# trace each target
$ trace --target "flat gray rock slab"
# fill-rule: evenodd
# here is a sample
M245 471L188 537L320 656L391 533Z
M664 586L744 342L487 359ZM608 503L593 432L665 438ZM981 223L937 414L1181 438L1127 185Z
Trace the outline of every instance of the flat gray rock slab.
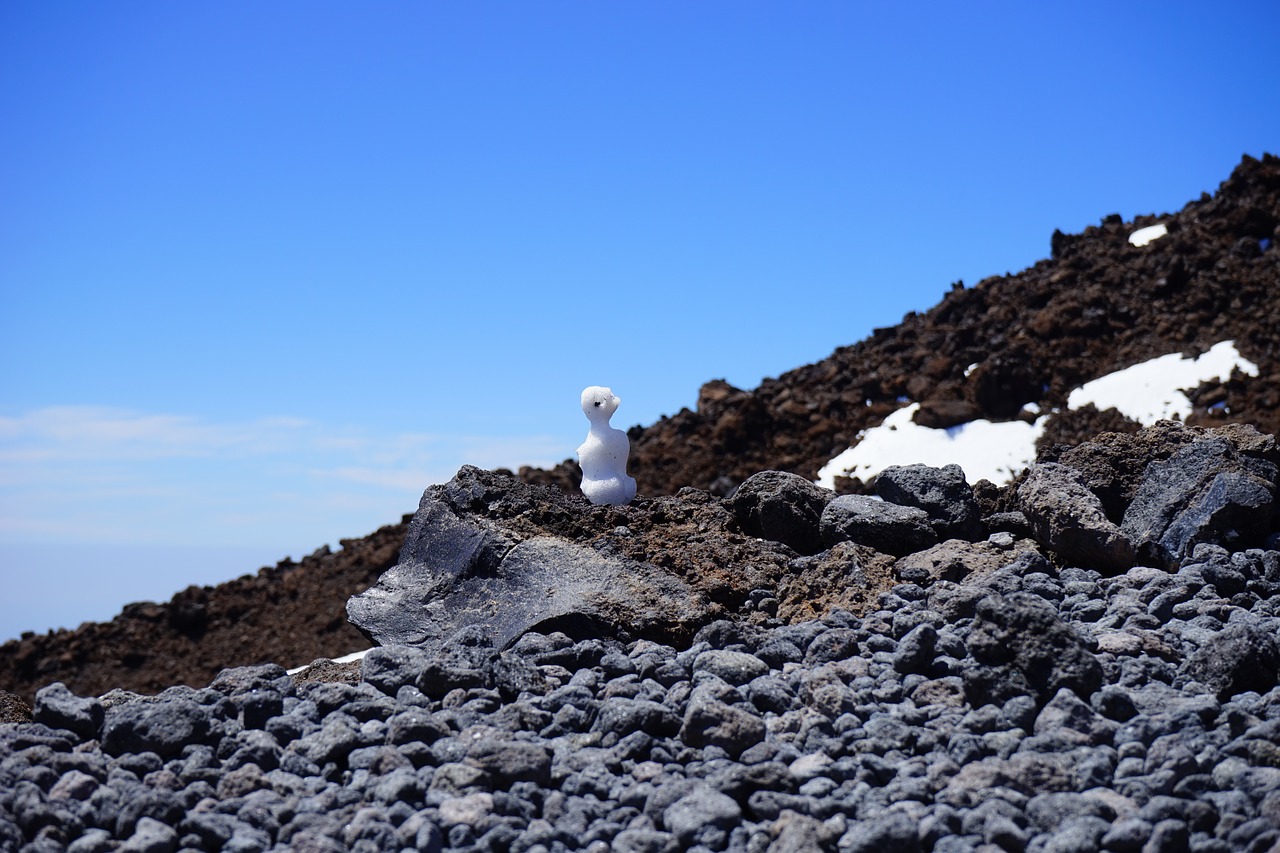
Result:
M424 501L397 566L387 571L374 587L348 600L348 619L379 645L405 645L434 649L463 628L481 628L497 648L505 648L529 630L555 630L565 625L582 624L598 629L620 628L634 635L661 637L678 626L698 621L705 604L681 579L647 564L611 557L556 537L540 536L513 544L504 531L484 528L470 519L456 517L446 505Z

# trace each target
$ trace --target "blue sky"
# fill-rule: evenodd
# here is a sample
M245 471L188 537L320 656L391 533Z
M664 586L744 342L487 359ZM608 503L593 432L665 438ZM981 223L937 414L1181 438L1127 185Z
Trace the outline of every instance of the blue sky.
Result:
M0 638L111 617L129 600L166 598L189 583L214 583L397 520L460 465L549 464L571 455L587 429L576 400L584 385L608 384L624 399L615 426L646 423L694 404L699 385L718 376L747 388L933 305L951 284L1022 269L1047 255L1052 230L1078 231L1107 215L1167 212L1216 187L1243 155L1280 150L1275 4L750 3L341 3L98 4L25 2L0 6L0 458Z

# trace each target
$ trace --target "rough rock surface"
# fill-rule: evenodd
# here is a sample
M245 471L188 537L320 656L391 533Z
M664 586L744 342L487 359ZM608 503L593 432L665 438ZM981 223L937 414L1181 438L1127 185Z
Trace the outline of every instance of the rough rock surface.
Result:
M1036 538L1062 559L1073 564L1093 566L1110 570L1125 570L1132 563L1134 552L1133 545L1120 528L1107 518L1102 502L1085 484L1083 477L1069 466L1056 463L1037 463L1030 468L1017 490L1019 505L1035 533Z
M1150 463L1138 489L1124 515L1122 530L1147 559L1159 565L1175 565L1192 555L1195 546L1205 542L1232 546L1261 544L1271 530L1277 484L1277 467L1273 461L1248 453L1240 453L1226 437L1196 439L1167 459Z

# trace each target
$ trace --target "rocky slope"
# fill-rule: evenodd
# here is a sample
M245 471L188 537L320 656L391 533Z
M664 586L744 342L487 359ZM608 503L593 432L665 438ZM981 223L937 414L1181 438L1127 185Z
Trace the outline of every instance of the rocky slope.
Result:
M1280 159L1268 155L1260 161L1246 158L1213 197L1205 196L1172 216L1142 217L1129 224L1112 217L1078 235L1053 235L1051 258L1017 275L989 279L972 288L954 287L937 307L811 364L745 392L714 381L700 391L698 408L632 431L634 473L646 498L635 505L637 540L606 542L609 511L595 511L574 543L615 547L624 559L758 559L767 580L810 586L807 591L756 593L756 604L773 597L784 616L818 615L851 552L871 546L841 543L834 558L817 561L803 581L779 579L790 570L779 555L744 534L744 524L708 493L670 505L655 497L675 494L685 485L723 495L758 471L773 469L813 477L820 466L908 399L922 401L921 420L933 425L1014 416L1027 401L1060 408L1067 391L1088 379L1169 351L1199 351L1228 338L1261 370L1258 378L1237 377L1193 390L1199 423L1255 423L1266 433L1280 429L1280 300L1280 254L1275 245L1280 217ZM359 540L344 541L342 550L279 566L218 587L188 589L167 604L134 604L112 622L14 640L0 647L0 687L31 699L39 686L60 680L80 693L97 694L116 686L151 692L173 683L204 684L224 666L266 662L304 663L315 656L336 656L369 645L344 619L345 603L392 566L408 528L402 522ZM1044 441L1049 458L1060 458L1059 442L1075 443L1098 430L1137 428L1114 411L1055 416ZM1132 229L1158 220L1168 223L1169 235L1141 249L1128 244ZM571 484L572 464L549 471L522 470L519 477L533 483ZM978 500L991 512L1012 508L1011 491L979 490ZM714 534L734 543L730 552L702 552L688 543ZM872 548L861 560L870 577L884 571L886 555ZM729 593L697 588L713 602ZM692 622L680 629L685 639L697 627ZM1138 454L1120 462L1146 464Z
M1172 215L1142 216L1129 223L1112 214L1079 235L1053 234L1050 257L1017 274L990 278L968 288L957 283L931 311L908 314L898 326L876 330L872 337L746 391L716 380L702 387L696 408L629 432L633 448L631 470L642 494L672 494L684 485L724 492L759 470L779 469L815 479L819 468L909 399L923 404L915 419L927 426L947 426L979 418L1014 419L1026 403L1037 403L1044 412L1065 407L1067 393L1090 379L1169 353L1196 354L1223 340L1235 340L1240 354L1260 367L1260 376L1195 388L1196 423L1246 422L1268 433L1280 432L1280 250L1280 158L1267 155L1261 161L1246 157L1212 197L1206 195ZM1041 444L1076 443L1100 431L1137 428L1114 411L1053 417ZM523 478L572 488L578 479L576 464L569 460L551 470L522 469ZM1167 224L1168 235L1140 248L1128 242L1134 229L1159 222Z
M35 694L33 721L0 726L0 850L485 851L624 853L815 851L835 852L1266 851L1280 843L1280 452L1274 439L1243 425L1207 430L1166 421L1131 435L1112 433L1045 457L1011 485L969 487L958 468L892 467L875 479L878 497L832 494L797 475L769 470L749 477L729 500L692 488L619 507L593 507L581 496L469 467L425 493L396 566L347 604L352 621L382 644L345 672L293 680L276 664L224 670L205 688L172 687L153 697L117 690L97 699L53 683Z

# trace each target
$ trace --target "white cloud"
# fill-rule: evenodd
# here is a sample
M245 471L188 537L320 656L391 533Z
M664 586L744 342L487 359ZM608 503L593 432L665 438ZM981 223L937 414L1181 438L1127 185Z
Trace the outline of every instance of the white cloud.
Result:
M448 480L463 463L491 467L554 463L571 453L564 443L548 437L487 436L376 431L284 417L219 422L192 416L88 406L60 406L32 410L0 417L0 536L8 540L66 538L79 540L187 543L268 541L318 539L312 547L344 536L359 535L413 510L424 487Z

